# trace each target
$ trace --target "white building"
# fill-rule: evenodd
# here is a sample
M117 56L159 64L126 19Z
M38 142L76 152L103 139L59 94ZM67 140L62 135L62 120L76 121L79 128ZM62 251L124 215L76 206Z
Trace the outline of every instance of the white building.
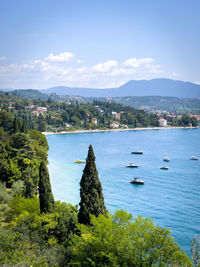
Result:
M166 127L167 125L167 120L162 118L160 118L159 121L159 126L162 127Z
M111 115L113 115L111 116L118 120L120 120L120 113L119 113L112 111Z
M116 129L114 128L119 128L120 125L119 124L117 121L113 121L112 125L111 123L110 126L111 128Z
M97 118L92 118L92 124L98 124Z
M47 108L45 107L37 107L36 110L42 113L45 112L47 112Z

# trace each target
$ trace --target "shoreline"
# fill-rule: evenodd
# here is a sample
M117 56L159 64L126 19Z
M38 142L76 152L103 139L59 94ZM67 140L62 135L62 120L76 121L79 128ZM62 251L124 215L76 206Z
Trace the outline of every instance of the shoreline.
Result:
M61 135L65 134L82 133L90 133L107 132L111 132L128 131L133 131L150 130L158 130L175 129L197 129L200 127L190 127L178 126L176 127L152 127L144 128L146 127L141 128L137 128L119 129L107 129L101 130L97 129L85 130L84 129L80 130L68 131L69 132L64 131L58 132L41 132L45 135L56 135L61 134Z

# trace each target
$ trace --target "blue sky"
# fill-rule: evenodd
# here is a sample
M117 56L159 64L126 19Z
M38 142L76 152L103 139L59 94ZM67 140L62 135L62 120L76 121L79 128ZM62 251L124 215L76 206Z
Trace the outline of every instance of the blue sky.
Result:
M200 0L194 0L116 0L28 0L0 0L0 34L1 38L0 45L0 88L32 88L41 89L60 85L98 88L115 87L133 79L148 79L164 77L175 79L200 83L200 55L199 51L200 45Z

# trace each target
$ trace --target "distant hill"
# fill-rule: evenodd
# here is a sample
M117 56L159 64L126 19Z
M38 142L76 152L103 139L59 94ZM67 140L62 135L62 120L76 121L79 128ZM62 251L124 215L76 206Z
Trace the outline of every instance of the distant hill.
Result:
M200 98L200 85L195 84L190 82L186 82L173 80L169 79L161 78L160 79L146 80L132 80L117 88L105 89L100 89L69 87L55 87L43 90L40 90L40 92L45 93L55 93L58 95L77 95L85 97L114 97L137 96L166 96L184 98Z
M143 109L148 111L152 111L159 110L173 112L178 113L182 113L186 112L190 113L200 114L200 98L180 98L174 97L152 96L139 96L117 97L90 97L74 96L66 95L66 96L54 94L55 93L49 94L44 94L36 90L30 89L26 89L22 90L16 90L12 92L6 92L23 98L47 100L49 98L55 101L77 101L80 103L92 103L94 99L105 102L111 101L127 106L133 107L137 109Z
M177 113L184 113L184 112L200 114L200 98L182 98L170 97L150 96L137 96L133 97L118 97L112 98L112 101L126 106L130 106L135 108L138 109L144 109L148 111L152 111L159 110ZM102 101L105 101L105 98L102 98Z
M23 98L36 99L46 100L50 97L48 95L40 92L40 91L32 89L21 89L13 91L14 95L16 95Z

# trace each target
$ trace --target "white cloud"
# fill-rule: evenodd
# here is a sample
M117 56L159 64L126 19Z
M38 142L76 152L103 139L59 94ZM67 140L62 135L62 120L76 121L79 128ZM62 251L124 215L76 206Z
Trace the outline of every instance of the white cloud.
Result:
M96 65L92 67L93 70L99 72L107 72L111 70L109 69L113 69L112 68L117 66L118 64L116 60L108 60L107 62L103 63L96 64Z
M200 85L200 81L193 81L193 83Z
M85 62L82 60L76 60L77 65L78 64L81 64Z
M1 56L3 57L0 57L0 61L3 61L7 59L5 56Z
M136 72L136 71L135 69L131 69L120 67L121 68L116 68L112 70L112 71L108 73L108 76L112 76L123 75L121 74L125 75L129 75Z
M163 71L160 65L154 63L155 59L149 57L143 58L129 58L122 62L118 62L115 60L109 60L89 66L80 60L71 60L75 55L70 52L64 52L57 55L51 53L46 57L19 64L9 64L4 66L0 66L0 87L21 88L46 88L58 85L101 88L108 88L111 86L117 86L131 79L140 79L140 77L144 77L145 79L149 79L159 77L159 74ZM76 65L81 63L83 65Z
M57 55L52 54L54 53L50 53L45 59L46 61L55 62L66 62L68 61L75 56L73 53L69 52L64 52Z
M131 58L126 60L121 64L124 66L128 67L137 68L141 67L141 65L149 64L150 63L154 62L154 59L152 58L146 57L148 58L141 58L139 59L135 58Z
M155 73L157 73L158 74L163 72L163 70L162 70L160 65L152 64L146 64L148 65L144 66L150 70L150 72Z

